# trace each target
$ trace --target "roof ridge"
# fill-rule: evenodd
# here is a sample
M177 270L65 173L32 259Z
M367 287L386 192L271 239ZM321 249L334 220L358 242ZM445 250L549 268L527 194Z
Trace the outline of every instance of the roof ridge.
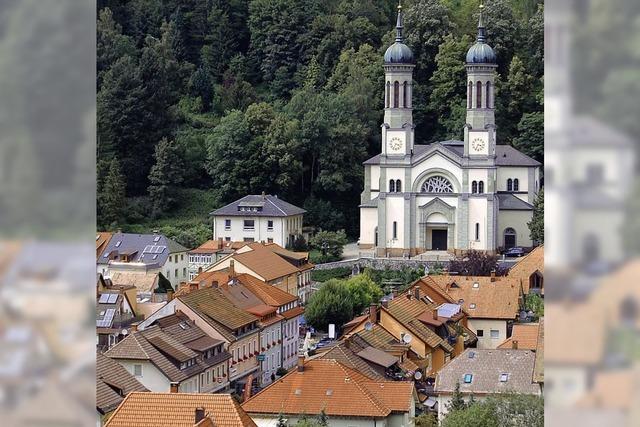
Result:
M266 200L270 202L273 206L285 215L287 214L276 204L271 200L272 195L270 195L266 197Z
M329 361L333 361L346 375L350 374L348 371L351 371L351 375L350 376L357 388L370 400L373 405L377 409L385 416L391 413L391 409L387 405L380 401L378 399L375 395L362 384L360 384L360 381L367 382L366 377L362 374L346 366L334 359L330 359ZM353 378L354 372L358 376L362 376L364 379L357 379ZM377 383L381 383L385 381L371 381ZM348 379L345 377L345 381Z

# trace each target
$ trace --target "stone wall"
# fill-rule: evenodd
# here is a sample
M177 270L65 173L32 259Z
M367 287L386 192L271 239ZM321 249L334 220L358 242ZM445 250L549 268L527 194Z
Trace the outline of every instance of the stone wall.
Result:
M321 264L316 264L315 269L318 270L323 270L348 267L352 269L357 264L362 271L366 267L378 270L383 270L387 269L398 270L404 267L424 269L425 265L431 268L436 264L439 264L445 267L448 265L448 261L442 261L438 262L434 261L429 261L410 259L386 258L360 257L362 258L332 262Z

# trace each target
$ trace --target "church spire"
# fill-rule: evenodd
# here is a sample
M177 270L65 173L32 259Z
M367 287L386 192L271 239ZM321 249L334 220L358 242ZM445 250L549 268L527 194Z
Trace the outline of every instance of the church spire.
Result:
M400 1L399 1L397 9L398 9L397 19L396 30L396 37L395 41L398 42L402 43L403 41L403 34L402 32L403 28L402 7Z
M479 7L480 11L479 16L478 29L477 42L480 43L485 43L486 41L486 30L484 22L483 12L484 8L484 5L481 0Z

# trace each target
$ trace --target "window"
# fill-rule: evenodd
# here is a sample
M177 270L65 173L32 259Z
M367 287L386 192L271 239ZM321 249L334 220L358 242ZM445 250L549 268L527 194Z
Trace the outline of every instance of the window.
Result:
M473 181L472 184L472 194L476 194L478 190L477 181Z
M477 338L478 337L483 337L484 335L484 331L479 329L479 330L476 331Z
M396 81L394 83L394 102L393 104L394 108L399 108L399 83L400 82Z
M492 108L491 101L491 82L486 82L486 108Z
M491 339L499 339L500 336L499 331L500 330L490 330L490 333Z
M507 382L508 380L509 374L507 373L502 373L500 376L500 382Z
M273 229L273 220L268 220L267 223L267 227L269 231L272 231Z
M396 192L402 192L402 187L401 180L396 180Z
M170 254L168 261L169 259L169 262L172 262L172 257Z
M479 239L480 229L480 225L481 224L477 223L475 225L475 240L477 241L481 240Z
M519 191L519 181L516 177L516 179L514 179L513 184L513 191Z
M479 282L474 282L472 286L472 287L477 289L478 287L479 289Z
M225 237L225 241L230 242L231 241L231 237Z
M513 228L509 227L505 229L504 234L504 245L505 249L509 249L515 246L516 246L517 241L516 236L516 232Z
M134 376L138 377L142 377L143 375L143 368L141 364L134 364L133 367L134 373L133 371Z
M407 93L407 83L406 80L403 84L403 104L404 108L408 108Z
M185 276L186 276L187 272L187 269L185 268L183 268L183 272L182 275Z
M390 82L387 82L386 87L386 108L389 108L390 106Z
M432 193L453 193L453 187L450 181L446 178L442 176L437 175L428 178L423 184L421 188L421 192Z
M255 240L254 238L248 237L244 237L243 240L245 242L254 242Z
M394 180L390 180L389 183L389 192L395 192L395 182Z
M231 229L231 220L229 219L225 219L225 230L227 230L227 231Z
M268 238L267 241L269 243L273 243L274 241L274 239L272 238Z
M465 374L464 377L464 383L469 384L472 382L473 375L471 374Z
M397 239L397 223L395 220L393 223L393 238L394 240Z
M184 254L181 254L180 257L180 261L183 261L184 259Z
M507 181L507 191L513 191L513 181L510 177Z
M473 107L473 84L474 83L470 82L468 84L468 109L474 108Z
M482 109L482 82L478 81L477 84L477 92L476 97L477 95L477 101L476 108L480 109L481 107Z
M167 270L166 273L166 278L169 279L170 277L170 270Z
M255 221L253 220L244 220L244 230L254 230L255 226Z
M478 184L478 192L479 194L483 194L484 192L484 182L482 181L481 180Z
M587 182L590 184L601 184L604 180L604 173L602 165L598 164L591 164L587 166L586 174Z
M174 277L177 278L178 276L178 271L180 271L176 268L174 271Z

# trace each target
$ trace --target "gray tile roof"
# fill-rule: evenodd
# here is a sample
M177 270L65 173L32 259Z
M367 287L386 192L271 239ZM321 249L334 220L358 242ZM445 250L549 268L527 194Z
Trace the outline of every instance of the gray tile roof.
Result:
M173 253L189 251L188 249L163 235L159 234L144 234L114 233L109 243L97 261L98 264L107 264L110 258L110 254L114 254L113 260L117 261L121 259L120 254L128 254L132 256L129 261L153 265L163 266L167 260L169 255Z
M499 202L499 210L532 210L534 206L517 197L513 194L509 193L498 193L497 195Z
M360 207L364 207L377 208L379 200L378 196L377 198L376 196L375 198L368 201L360 205Z
M571 145L578 146L588 146L601 147L613 149L618 149L622 147L633 148L635 145L635 141L625 134L622 133L616 129L605 124L595 118L586 116L579 116L572 119L571 134Z
M276 196L270 195L248 195L214 211L209 214L213 216L251 216L274 217L283 217L302 214L307 212L303 209L295 206L280 199ZM249 208L247 209L257 208L257 211L242 211L241 208Z
M473 394L478 395L511 392L530 394L538 394L540 390L538 385L533 383L532 379L535 359L535 353L529 350L510 350L468 349L444 366L437 374L435 389L436 393L451 394L455 389L456 383L460 383L460 391L464 394ZM465 383L464 378L467 374L472 374L471 383ZM506 381L501 381L502 374L507 374Z

